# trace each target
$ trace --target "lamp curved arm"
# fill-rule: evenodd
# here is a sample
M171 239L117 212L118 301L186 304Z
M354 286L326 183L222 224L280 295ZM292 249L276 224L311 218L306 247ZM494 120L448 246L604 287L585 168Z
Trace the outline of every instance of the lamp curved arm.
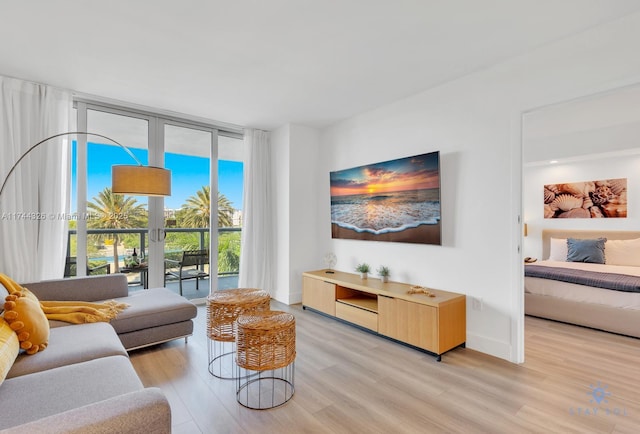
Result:
M66 132L53 135L42 140L32 146L25 152L19 158L13 165L7 174L0 188L0 197L11 175L22 160L32 151L44 143L52 139L64 136L75 135L88 135L100 137L108 140L119 146L129 154L136 162L139 166L143 166L142 164L128 148L115 140L102 134L87 132L76 131L78 132Z

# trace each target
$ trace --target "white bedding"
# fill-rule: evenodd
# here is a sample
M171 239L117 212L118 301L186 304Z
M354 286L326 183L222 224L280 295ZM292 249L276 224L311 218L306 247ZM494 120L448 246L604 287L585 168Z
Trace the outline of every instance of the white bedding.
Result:
M605 305L618 308L640 310L640 293L634 293L598 288L546 279L530 277L525 277L525 292L540 295L551 296L575 301ZM582 270L640 276L640 267L620 266L586 263L549 261L539 261L534 264L545 266L564 268L570 268Z

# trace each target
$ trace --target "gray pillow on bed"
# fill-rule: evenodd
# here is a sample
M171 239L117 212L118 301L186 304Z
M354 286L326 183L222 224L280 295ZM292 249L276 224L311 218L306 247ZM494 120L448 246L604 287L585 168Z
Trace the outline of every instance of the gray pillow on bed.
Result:
M568 262L582 262L604 264L605 262L605 246L606 238L588 239L580 239L568 238L567 241L568 250L567 259Z

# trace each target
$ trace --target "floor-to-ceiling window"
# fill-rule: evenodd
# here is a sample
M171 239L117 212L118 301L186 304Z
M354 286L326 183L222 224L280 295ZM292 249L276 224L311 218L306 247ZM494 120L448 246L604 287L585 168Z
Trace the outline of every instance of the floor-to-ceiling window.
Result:
M76 275L125 272L132 287L162 286L177 287L176 275L167 273L167 265L180 260L184 251L199 250L209 251L208 264L196 267L209 277L183 280L182 285L185 295L191 298L205 297L210 289L230 287L236 285L240 244L242 193L242 135L239 129L221 129L214 125L93 103L77 102L78 129L109 137L118 143L93 135L79 136L74 144L73 190L72 209L79 217L70 227L69 255L77 264ZM110 172L113 164L136 164L131 156L116 143L126 146L142 164L166 168L172 171L172 195L164 198L114 195L110 190L111 183Z

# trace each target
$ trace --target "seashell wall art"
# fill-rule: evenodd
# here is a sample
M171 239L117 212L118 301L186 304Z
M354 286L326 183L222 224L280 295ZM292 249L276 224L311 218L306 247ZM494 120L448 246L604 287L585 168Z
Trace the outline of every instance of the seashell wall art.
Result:
M627 218L627 178L605 180L544 185L544 218Z

